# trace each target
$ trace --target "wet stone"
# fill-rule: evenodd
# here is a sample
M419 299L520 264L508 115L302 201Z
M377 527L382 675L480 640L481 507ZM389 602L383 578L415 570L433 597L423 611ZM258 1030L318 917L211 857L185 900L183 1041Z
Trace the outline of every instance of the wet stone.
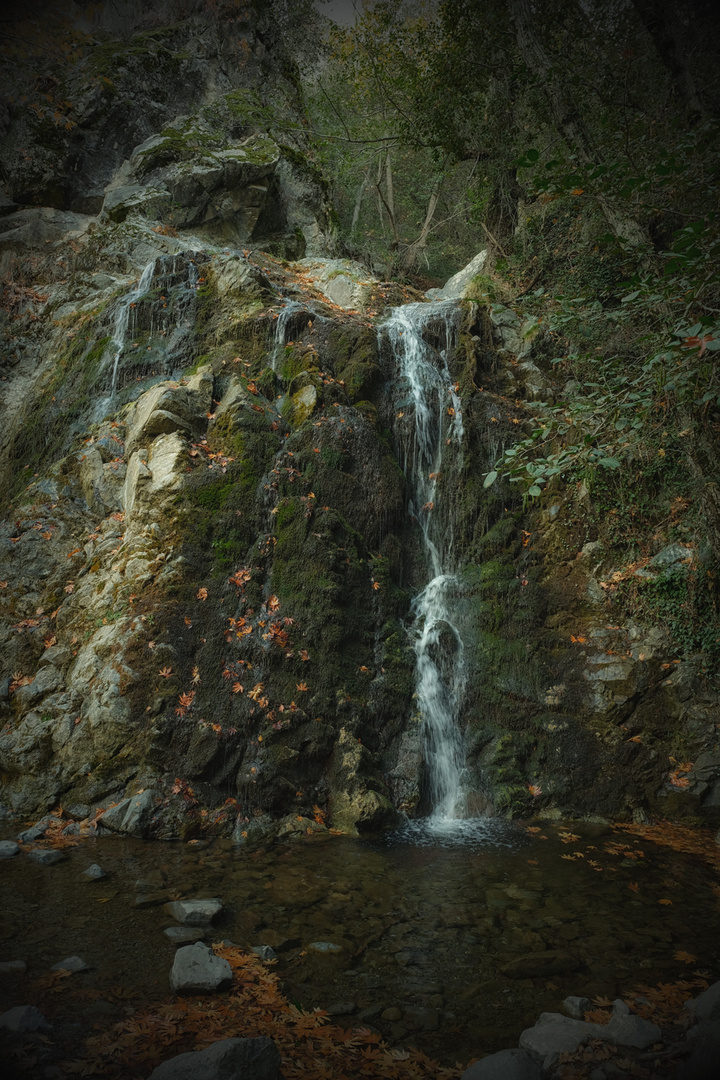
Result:
M326 1011L329 1016L349 1016L354 1014L357 1009L357 1004L354 1002L347 1001L349 1002L338 1002L334 1003L327 1008Z
M49 1028L49 1024L44 1015L33 1005L18 1006L0 1015L0 1027L17 1032L32 1032Z
M507 1049L488 1056L470 1066L462 1075L460 1080L542 1080L542 1070L526 1051L519 1049Z
M178 901L164 904L164 910L173 918L180 923L187 926L203 926L211 922L222 909L222 903L218 898Z
M179 948L175 956L170 976L170 986L174 993L204 993L215 992L227 989L232 985L232 969L227 961L215 955L210 947L202 943L197 943Z
M83 876L90 880L101 880L107 876L100 866L97 864L92 864L83 872Z
M51 866L65 860L65 857L62 852L52 849L37 849L29 852L29 858L40 865Z
M71 956L57 963L51 967L50 971L68 971L77 973L89 970L89 965L83 961L79 956Z
M592 1003L587 997L569 996L563 1002L563 1007L568 1016L573 1019L580 1020L584 1019L584 1014L592 1008Z
M4 961L0 962L0 975L18 975L26 973L26 963L21 960L12 960L10 961Z
M156 1068L150 1075L149 1080L228 1080L235 1077L246 1077L250 1080L282 1080L280 1053L271 1038L260 1037L251 1039L233 1038L219 1041L204 1050L186 1053L173 1057Z
M168 903L173 894L173 890L164 889L159 891L136 895L134 907L138 909L144 909Z
M197 928L178 926L172 926L164 929L163 933L176 945L184 945L205 939L206 932L204 928Z
M380 1017L383 1021L390 1022L399 1022L402 1018L402 1011L396 1007L389 1007L382 1012Z
M277 959L277 955L271 946L265 945L260 945L258 946L253 946L249 949L253 954L257 955L261 960L266 961Z
M12 858L18 854L20 850L19 845L13 841L6 840L4 841L0 841L0 860Z

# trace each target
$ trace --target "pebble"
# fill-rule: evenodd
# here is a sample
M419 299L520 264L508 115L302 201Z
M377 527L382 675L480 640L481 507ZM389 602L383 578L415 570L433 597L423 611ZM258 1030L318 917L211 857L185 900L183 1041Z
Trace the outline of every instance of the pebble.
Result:
M4 841L0 841L0 860L12 858L18 854L20 850L19 845L13 841L6 840Z

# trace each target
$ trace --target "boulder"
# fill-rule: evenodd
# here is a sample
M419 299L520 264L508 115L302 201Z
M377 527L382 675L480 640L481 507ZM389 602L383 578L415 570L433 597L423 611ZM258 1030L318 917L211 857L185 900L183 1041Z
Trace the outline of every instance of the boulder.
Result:
M152 814L155 808L159 793L150 789L124 800L115 806L106 810L101 819L103 827L112 831L142 838L147 834Z
M13 841L5 840L0 842L0 860L12 858L18 854L20 850L18 844Z
M695 1015L696 1019L700 1021L720 1018L720 980L712 985L696 998L685 1002L685 1007Z
M542 1080L542 1069L527 1052L521 1049L507 1049L488 1056L472 1064L462 1075L460 1080Z
M292 264L294 268L299 268L304 275L308 275L317 289L332 303L346 310L364 311L371 301L374 286L377 282L360 263L344 259L319 259L307 258Z
M459 299L463 298L473 279L484 271L488 257L488 253L486 248L477 254L464 268L450 278L441 289L429 289L425 294L428 299L439 300Z
M37 849L29 852L29 858L33 861L41 865L51 866L65 860L65 855L60 851L52 849Z
M284 1080L280 1067L281 1061L279 1052L272 1039L261 1037L248 1039L233 1038L220 1041L203 1050L179 1055L158 1066L150 1075L149 1080Z
M176 953L170 975L170 986L174 993L208 993L228 989L232 984L232 969L227 961L215 955L210 947L200 942L178 948Z
M195 899L171 902L164 905L164 910L177 921L185 926L204 926L212 922L222 909L222 902L216 898L209 898L205 899Z
M548 1070L562 1053L574 1053L588 1039L600 1039L620 1046L644 1049L660 1039L661 1031L657 1026L632 1014L624 1002L619 999L614 1002L612 1015L608 1024L589 1023L581 1020L577 1020L555 1013L542 1013L534 1027L522 1031L518 1046L542 1062Z

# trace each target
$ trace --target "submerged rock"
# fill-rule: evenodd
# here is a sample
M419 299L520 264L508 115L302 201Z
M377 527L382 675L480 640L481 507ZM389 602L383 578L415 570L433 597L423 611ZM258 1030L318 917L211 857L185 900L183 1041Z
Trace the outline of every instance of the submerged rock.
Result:
M7 859L12 858L18 854L20 850L19 845L13 841L5 840L0 842L0 859Z
M176 901L164 904L164 910L180 923L186 926L203 926L212 922L222 909L222 902L216 898Z
M234 1038L220 1041L203 1050L179 1055L163 1063L152 1072L147 1080L241 1080L283 1080L280 1054L272 1040L264 1036L250 1039Z

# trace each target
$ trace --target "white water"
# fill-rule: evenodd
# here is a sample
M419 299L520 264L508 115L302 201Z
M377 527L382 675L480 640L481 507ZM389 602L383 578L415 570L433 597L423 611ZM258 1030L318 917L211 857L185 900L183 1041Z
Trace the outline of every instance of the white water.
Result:
M271 366L273 371L277 371L278 367L278 362L281 360L286 342L288 327L294 315L300 311L306 311L305 305L296 301L287 301L284 307L280 311L275 326L275 334L273 347L271 355Z
M154 257L146 266L138 282L122 300L118 306L112 333L111 339L108 345L106 355L113 356L113 365L110 395L106 404L110 404L113 400L116 392L119 360L127 338L127 333L133 306L137 300L149 291L155 268L156 261Z
M402 388L397 413L398 430L404 459L402 463L412 492L410 510L420 525L427 557L429 580L412 604L417 697L424 728L425 756L434 828L441 828L463 815L461 779L464 762L464 750L459 718L464 686L463 641L453 621L453 603L457 582L451 571L453 540L449 516L440 514L436 498L437 480L443 466L443 452L448 444L462 445L463 427L461 405L447 366L447 350L454 345L459 307L451 301L431 304L411 304L395 309L383 329L390 343ZM443 325L445 348L439 353L422 338L429 323Z

